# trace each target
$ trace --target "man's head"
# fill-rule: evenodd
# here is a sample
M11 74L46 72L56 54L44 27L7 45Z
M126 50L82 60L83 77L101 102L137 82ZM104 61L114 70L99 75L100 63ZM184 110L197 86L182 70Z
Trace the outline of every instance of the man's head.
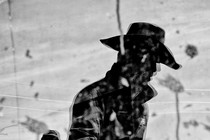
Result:
M153 25L149 23L139 22L141 23L135 23L131 24L128 30L127 34L123 35L123 41L125 50L125 54L124 55L118 54L118 63L120 63L122 67L122 73L123 73L128 77L134 77L138 75L141 75L140 79L142 80L140 81L149 81L150 77L157 71L157 69L156 65L161 63L166 65L174 69L178 69L182 66L178 64L177 64L173 56L168 48L163 44L165 39L165 33L163 29L157 26ZM108 46L115 50L120 51L120 36L117 36L106 39L99 40L103 43L103 44Z
M157 59L158 59L155 53L156 48L151 49L147 49L158 45L159 42L150 38L143 36L142 35L141 39L137 38L132 41L128 40L125 39L124 46L131 49L125 49L125 55L121 55L119 51L118 55L118 59L117 62L121 65L122 69L121 70L122 75L126 77L132 83L138 81L135 79L138 79L141 83L145 82L145 85L149 80L150 82L150 78L160 69L157 69L157 65L160 63L157 63Z

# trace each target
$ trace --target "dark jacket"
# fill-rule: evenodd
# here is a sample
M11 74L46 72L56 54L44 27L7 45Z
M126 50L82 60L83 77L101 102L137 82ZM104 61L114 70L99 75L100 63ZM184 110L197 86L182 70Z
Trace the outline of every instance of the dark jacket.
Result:
M142 91L141 93L136 93L135 97L131 97L131 89L129 85L123 83L122 79L126 80L120 74L120 67L118 63L115 63L112 67L110 71L107 72L104 78L86 87L79 92L76 96L73 103L71 120L69 140L83 139L88 140L106 140L115 140L125 138L135 139L136 138L143 139L144 132L146 128L148 117L148 109L145 103L156 95L154 91L150 86L146 85L141 85Z

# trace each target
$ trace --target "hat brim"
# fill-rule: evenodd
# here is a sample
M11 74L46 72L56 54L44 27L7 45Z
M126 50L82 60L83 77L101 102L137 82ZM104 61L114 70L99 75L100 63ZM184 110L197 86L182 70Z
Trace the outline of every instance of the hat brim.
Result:
M131 42L138 42L136 41L140 42L145 40L149 38L153 38L151 36L141 35L121 35L123 36L118 35L120 36L115 36L110 38L104 39L100 39L100 42L106 46L113 49L117 51L120 51L120 39L122 36L124 43Z
M117 51L120 51L120 39L122 36L124 43L124 44L134 42L145 42L145 40L152 39L154 41L159 43L158 48L156 54L158 55L159 59L158 61L157 59L157 63L162 63L176 70L182 67L181 65L176 62L170 50L162 43L153 36L139 35L121 35L123 36L118 35L120 36L115 36L110 38L104 39L100 39L100 42L106 46L113 49ZM125 47L128 45L124 45L125 49L130 49ZM148 47L148 49L152 49L150 48ZM146 45L145 47L147 47Z

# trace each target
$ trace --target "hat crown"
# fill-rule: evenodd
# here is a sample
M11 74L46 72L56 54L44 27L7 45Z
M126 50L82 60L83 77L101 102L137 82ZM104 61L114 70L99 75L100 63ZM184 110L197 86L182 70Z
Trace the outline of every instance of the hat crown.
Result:
M136 23L132 23L129 27L126 35L138 35L153 36L162 43L164 43L165 37L165 31L161 28L155 25L148 23L142 22L138 22Z

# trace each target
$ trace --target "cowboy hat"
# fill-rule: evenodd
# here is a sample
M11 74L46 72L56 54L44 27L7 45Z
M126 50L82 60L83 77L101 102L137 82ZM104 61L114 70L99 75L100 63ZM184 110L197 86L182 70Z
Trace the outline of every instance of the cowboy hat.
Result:
M153 51L157 59L156 58L156 63L161 63L166 65L174 69L178 69L181 68L181 65L176 62L170 50L164 45L165 35L165 31L161 28L155 25L148 23L142 22L138 22L136 23L132 23L128 29L127 33L126 34L121 37L123 37L124 45L125 49L134 49L132 48L137 46L128 44L136 44L137 41L139 44L144 43L144 45L138 45L138 47L143 47L138 49L146 49L150 51ZM101 43L117 51L120 51L120 35L105 39L100 39ZM149 42L150 44L147 43ZM157 45L152 45L155 44Z

